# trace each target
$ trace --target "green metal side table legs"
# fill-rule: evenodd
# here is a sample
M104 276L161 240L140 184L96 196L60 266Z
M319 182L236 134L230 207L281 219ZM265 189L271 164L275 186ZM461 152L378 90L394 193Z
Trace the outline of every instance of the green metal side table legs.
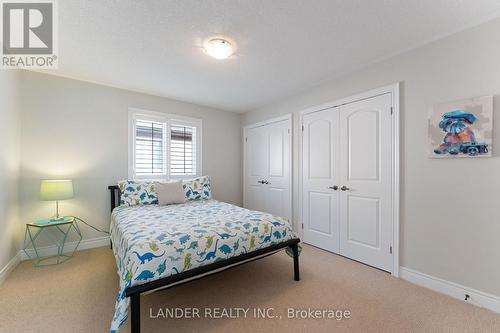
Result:
M49 220L33 222L26 225L25 235L24 239L23 250L35 267L61 264L71 258L75 252L82 239L82 235L77 223L73 217L66 217L55 220ZM37 240L41 234L45 234L50 241L57 246L57 255L44 256L43 251L44 250L37 245ZM72 230L77 239L77 245L71 250L65 249L66 243ZM56 231L53 234L50 230Z

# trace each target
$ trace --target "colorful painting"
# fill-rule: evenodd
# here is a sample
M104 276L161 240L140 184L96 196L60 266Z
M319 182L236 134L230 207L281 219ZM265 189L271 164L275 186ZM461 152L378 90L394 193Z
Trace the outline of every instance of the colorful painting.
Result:
M492 96L480 97L438 104L434 106L429 120L429 130L430 156L434 158L442 158L465 157L471 158L480 157L491 157L493 105L493 100Z

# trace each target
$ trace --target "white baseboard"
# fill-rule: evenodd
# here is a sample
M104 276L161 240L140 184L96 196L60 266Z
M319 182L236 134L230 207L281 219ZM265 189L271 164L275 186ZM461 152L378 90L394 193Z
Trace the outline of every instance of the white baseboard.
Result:
M500 297L467 287L439 278L432 276L404 267L400 267L400 278L415 284L455 298L465 302L471 304L491 310L500 314ZM465 300L465 295L469 295L469 299Z
M109 246L109 236L104 236L106 237L102 237L84 240L81 241L78 247L78 250L82 250L104 246ZM37 248L39 255L43 257L48 256L57 255L57 246L52 245L48 246ZM78 243L76 242L70 242L65 244L64 253L72 252L75 248ZM21 260L25 260L29 259L25 252L22 249L20 252ZM31 257L37 256L36 255L33 249L28 249L27 251Z
M0 285L4 282L7 277L20 262L21 260L21 255L19 251L0 271Z

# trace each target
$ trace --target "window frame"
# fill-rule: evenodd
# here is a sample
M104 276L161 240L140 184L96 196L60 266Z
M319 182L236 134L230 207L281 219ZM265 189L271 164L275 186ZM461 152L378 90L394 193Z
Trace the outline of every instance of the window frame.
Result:
M166 181L174 179L185 179L202 176L202 119L195 118L172 114L135 108L128 108L128 180L162 180ZM136 120L139 119L149 121L154 121L164 123L165 133L165 142L163 152L165 157L164 164L165 172L161 175L135 175L135 168L136 138ZM170 129L172 125L180 125L191 126L196 128L195 156L196 160L196 173L191 175L170 175L170 151L171 131Z

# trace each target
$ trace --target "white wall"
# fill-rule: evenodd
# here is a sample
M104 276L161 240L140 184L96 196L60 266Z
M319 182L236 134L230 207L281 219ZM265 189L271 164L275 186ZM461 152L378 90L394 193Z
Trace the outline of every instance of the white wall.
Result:
M297 156L298 112L308 107L328 102L395 82L402 82L401 105L401 177L401 265L431 275L493 294L500 295L500 141L500 25L500 20L495 20L367 68L347 77L327 82L310 90L263 108L245 113L242 120L243 126L294 111L294 132L295 156ZM484 95L495 95L494 124L494 157L481 159L429 159L427 149L428 113L434 103ZM294 186L296 189L298 164L294 163ZM294 196L294 207L297 207L297 192Z
M19 89L19 73L16 71L0 71L0 270L16 255L19 250L19 236L21 232L21 226L18 222L18 194L20 134L20 111L18 95Z
M241 178L242 168L240 115L167 99L34 72L22 72L21 77L22 110L21 177L20 198L21 218L23 222L50 216L54 211L54 203L38 201L39 179L50 178L66 178L74 180L75 199L60 202L61 214L74 214L103 229L109 229L110 202L107 186L127 177L127 126L128 108L132 107L199 118L203 119L203 173L212 176L214 198L241 205L242 201L242 191ZM95 238L103 235L83 226L85 238Z

